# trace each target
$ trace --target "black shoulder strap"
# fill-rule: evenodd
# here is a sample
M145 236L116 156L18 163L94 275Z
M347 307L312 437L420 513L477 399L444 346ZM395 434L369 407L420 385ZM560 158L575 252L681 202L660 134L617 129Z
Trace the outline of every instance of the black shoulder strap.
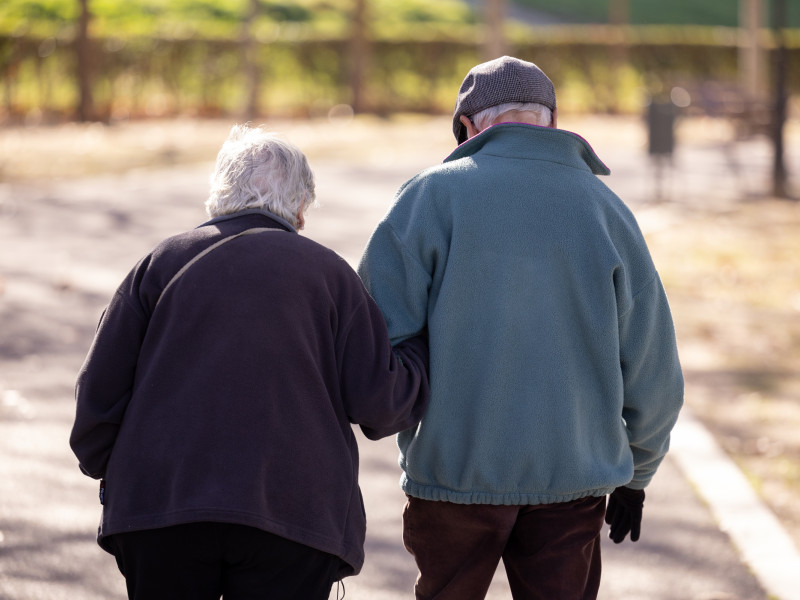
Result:
M167 291L190 267L203 257L227 242L244 235L274 231L284 231L280 229L261 227L263 228L251 228L219 240L196 255L183 266L169 281L162 291L156 303L156 307Z

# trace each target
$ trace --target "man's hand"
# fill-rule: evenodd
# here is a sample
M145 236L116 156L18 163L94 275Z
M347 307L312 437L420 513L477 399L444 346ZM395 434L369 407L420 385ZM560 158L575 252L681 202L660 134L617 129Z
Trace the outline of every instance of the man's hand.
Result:
M625 487L618 487L609 496L608 504L605 517L605 522L610 525L609 537L616 543L621 543L629 532L632 543L639 539L640 533L643 507L645 496L644 490L637 490Z

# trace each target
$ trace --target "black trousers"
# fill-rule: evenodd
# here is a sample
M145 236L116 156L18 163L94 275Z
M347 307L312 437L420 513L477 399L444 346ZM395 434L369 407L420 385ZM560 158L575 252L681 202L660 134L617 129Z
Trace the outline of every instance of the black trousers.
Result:
M125 577L130 600L219 600L221 595L226 600L327 600L341 562L337 557L252 527L230 524L205 522L113 535L109 540L120 570Z

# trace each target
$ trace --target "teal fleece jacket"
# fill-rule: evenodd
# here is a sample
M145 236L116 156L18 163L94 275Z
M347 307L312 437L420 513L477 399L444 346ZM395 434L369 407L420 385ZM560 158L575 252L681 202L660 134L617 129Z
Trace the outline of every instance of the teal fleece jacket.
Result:
M585 140L567 131L512 123L492 127L458 147L442 164L422 172L402 186L387 216L374 231L359 265L359 274L384 314L393 344L427 330L430 347L430 405L420 425L398 434L403 491L414 497L468 504L547 504L605 495L617 487L646 488L669 447L669 436L683 402L683 382L672 319L665 292L635 218L623 202L595 176L610 173Z

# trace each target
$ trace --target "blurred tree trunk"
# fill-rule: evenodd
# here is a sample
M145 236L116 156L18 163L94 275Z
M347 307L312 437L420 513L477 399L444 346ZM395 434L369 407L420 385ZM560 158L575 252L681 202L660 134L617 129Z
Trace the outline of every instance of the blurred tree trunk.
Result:
M351 106L354 113L361 113L367 109L365 95L366 73L371 59L370 54L371 50L368 38L368 27L367 0L353 0L351 23L352 28L348 50L349 54L348 58L349 70L348 76L351 93Z
M609 22L614 25L626 25L630 23L630 0L609 0Z
M760 32L765 23L765 8L763 0L740 0L739 11L739 29L740 33L739 48L739 85L751 103L764 102L767 96L766 73L767 75L766 55L760 39Z
M249 0L248 11L242 26L241 42L242 46L242 55L244 59L244 68L246 83L246 98L243 113L244 119L249 120L256 119L260 113L259 101L260 83L260 72L258 62L258 45L253 34L253 30L259 11L259 0Z
M622 85L623 68L628 64L628 45L624 38L622 38L610 48L611 56L610 55L612 86L611 95L607 102L607 107L608 111L614 114L619 113L619 95ZM630 23L630 0L609 0L609 23L613 26L621 28L628 26Z
M91 17L88 0L78 0L80 9L76 42L77 64L77 74L79 93L78 97L77 116L78 121L85 122L94 120L94 111L92 91L92 60L91 41L89 35L89 25Z
M486 60L491 60L502 56L506 54L508 50L504 29L504 25L507 13L507 0L484 0L484 21L486 28L486 36L484 50Z
M785 164L784 149L784 127L787 115L787 78L789 57L786 46L786 37L787 13L786 0L772 0L772 23L775 41L774 60L774 113L772 133L774 153L773 168L773 196L783 198L789 198L788 181L788 176Z

